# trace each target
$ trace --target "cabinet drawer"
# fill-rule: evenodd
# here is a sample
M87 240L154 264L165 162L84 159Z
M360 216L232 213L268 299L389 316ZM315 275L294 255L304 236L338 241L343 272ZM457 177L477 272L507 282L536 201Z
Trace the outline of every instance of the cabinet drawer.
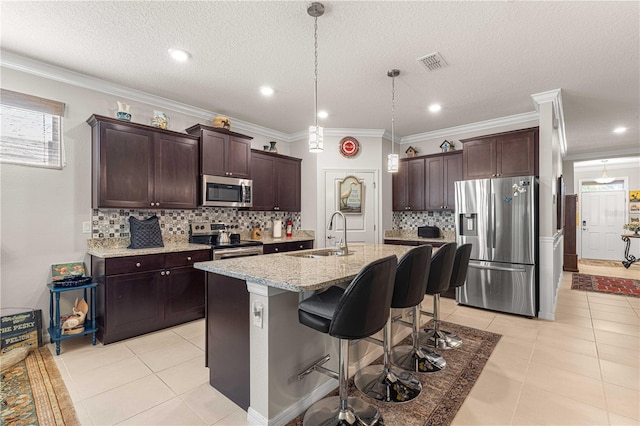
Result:
M166 254L165 262L164 267L169 268L187 266L191 266L194 262L198 262L211 260L211 256L212 254L211 250L198 250L196 251L189 251L172 253Z
M165 254L159 254L157 255L147 255L133 256L114 258L109 258L105 260L105 273L108 275L114 275L127 273L131 273L155 270L164 268L165 258Z
M311 240L309 241L299 241L286 243L286 251L295 251L299 250L312 249L313 247L313 241Z

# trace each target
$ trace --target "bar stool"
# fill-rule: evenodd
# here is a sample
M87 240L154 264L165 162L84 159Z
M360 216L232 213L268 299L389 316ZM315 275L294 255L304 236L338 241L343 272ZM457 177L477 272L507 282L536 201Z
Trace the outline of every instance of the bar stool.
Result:
M441 355L433 351L422 345L420 336L424 334L420 330L421 312L420 305L427 291L427 287L430 280L434 280L442 274L443 265L453 261L453 256L455 253L455 245L451 248L441 248L430 260L424 267L421 275L416 270L408 280L414 281L413 286L419 287L421 291L420 295L413 298L412 304L407 303L407 307L413 306L412 336L412 345L398 346L392 350L392 362L401 368L410 371L421 373L428 373L442 371L446 366L446 361ZM397 275L401 273L399 268ZM409 325L405 323L401 321L402 324Z
M426 294L433 295L434 304L433 313L422 311L421 312L427 315L433 316L435 335L438 336L439 330L439 302L440 294L448 290L454 263L456 252L456 243L451 242L444 245L440 248L433 257L428 279L427 283ZM425 332L421 332L419 340L422 345L443 349L445 345L441 344L442 339L437 338L430 344L428 337Z
M461 338L455 334L447 331L439 330L439 321L438 317L439 313L434 306L434 329L425 329L429 345L443 349L452 349L460 347L463 342ZM466 280L469 262L472 248L472 244L463 244L457 248L451 276L449 283L449 288L456 288L464 285ZM437 296L439 301L439 294ZM437 334L437 343L436 341Z
M304 425L382 425L383 421L378 409L355 397L347 397L349 341L369 337L383 328L389 316L397 262L397 257L393 255L373 262L363 268L345 290L335 286L322 293L319 293L300 302L298 311L300 323L339 339L339 374L319 366L329 359L328 355L298 375L298 381L313 371L319 371L339 380L339 396L322 399L311 406L304 415Z
M392 319L389 317L383 330L383 364L370 365L361 369L355 374L354 381L356 388L365 395L378 401L392 403L403 403L415 399L421 392L422 386L419 380L411 373L391 366L392 324ZM396 272L391 308L405 308L418 305L424 297L426 286L426 279L431 260L432 247L428 244L411 249L399 260Z

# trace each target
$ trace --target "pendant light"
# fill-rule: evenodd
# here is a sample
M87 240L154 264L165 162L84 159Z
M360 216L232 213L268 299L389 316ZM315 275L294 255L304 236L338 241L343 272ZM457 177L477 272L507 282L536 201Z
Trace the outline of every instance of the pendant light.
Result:
M595 179L596 182L600 184L607 184L612 182L616 179L609 177L608 176L606 168L606 162L609 160L602 160L603 165L603 169L602 176L598 178Z
M308 14L314 18L314 56L315 60L314 65L314 125L309 127L309 151L314 153L323 151L323 128L318 126L318 74L318 30L317 21L318 17L323 15L325 10L323 4L318 2L313 2L307 9Z
M391 126L392 136L391 140L392 144L392 152L388 156L388 166L387 171L393 173L398 171L399 163L399 158L398 154L395 154L395 101L395 79L401 72L397 69L393 69L387 72L387 76L392 78L392 117Z

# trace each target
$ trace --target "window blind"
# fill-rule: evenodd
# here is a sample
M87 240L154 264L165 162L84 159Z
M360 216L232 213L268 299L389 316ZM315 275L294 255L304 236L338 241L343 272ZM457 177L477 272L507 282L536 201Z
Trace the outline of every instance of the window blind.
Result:
M59 169L65 166L65 160L62 136L62 120L65 104L60 102L2 89L0 93L1 124L0 131L0 161L6 163Z

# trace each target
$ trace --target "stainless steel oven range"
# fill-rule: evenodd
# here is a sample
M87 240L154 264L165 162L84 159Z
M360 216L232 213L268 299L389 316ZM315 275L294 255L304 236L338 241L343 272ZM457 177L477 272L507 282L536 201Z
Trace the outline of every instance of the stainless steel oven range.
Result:
M201 222L195 222L190 225L190 234L189 241L190 243L211 245L213 250L213 260L225 259L259 255L263 254L263 245L261 241L244 240L240 240L240 235L236 233L228 234L235 227L221 223Z

